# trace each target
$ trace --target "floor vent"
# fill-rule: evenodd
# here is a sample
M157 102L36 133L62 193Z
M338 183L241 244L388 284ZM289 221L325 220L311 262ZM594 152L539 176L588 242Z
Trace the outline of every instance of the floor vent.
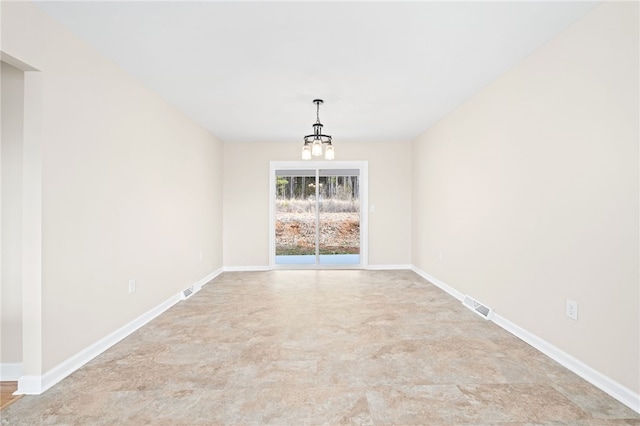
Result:
M462 303L467 307L482 317L487 320L491 317L492 313L492 309L484 305L467 295L464 298Z
M192 295L193 295L194 292L193 285L182 291L182 300L185 300Z

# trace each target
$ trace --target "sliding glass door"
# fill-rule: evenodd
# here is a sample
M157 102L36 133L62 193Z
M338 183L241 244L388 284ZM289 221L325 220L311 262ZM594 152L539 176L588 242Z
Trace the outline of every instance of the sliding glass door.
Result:
M362 254L362 225L361 168L328 168L323 162L321 167L293 168L289 167L277 168L272 166L272 216L273 248L272 265L287 267L319 267L323 266L346 267L362 266L364 264Z
M330 265L358 265L360 261L360 211L359 188L359 170L352 169L336 170L319 169L319 176L317 208L318 212L318 263Z
M275 225L275 264L316 264L317 248L317 231L316 174L316 170L277 170L276 176Z

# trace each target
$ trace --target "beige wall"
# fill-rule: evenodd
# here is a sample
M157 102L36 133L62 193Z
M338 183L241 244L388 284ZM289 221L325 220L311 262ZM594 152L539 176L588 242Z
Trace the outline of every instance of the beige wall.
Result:
M1 173L1 206L1 298L0 363L20 363L22 359L22 162L23 140L24 78L24 73L11 65L1 62L1 95Z
M224 265L229 267L250 266L269 266L269 161L299 161L302 145L297 143L224 143ZM335 141L336 160L368 161L369 183L369 205L375 205L375 212L369 212L369 265L409 265L411 260L410 151L410 143L350 143Z
M369 216L369 265L403 265L411 263L463 292L476 297L509 319L638 393L640 316L638 227L638 3L610 3L601 5L411 143L336 143L336 159L369 161L369 204L377 207ZM34 309L43 317L31 316L42 324L42 369L43 373L221 266L268 266L269 161L299 160L300 144L223 144L27 2L2 2L2 51L41 70L42 141L37 157L42 171L42 306ZM579 301L579 322L563 316L566 298ZM130 296L126 284L131 277L137 280L138 291Z
M2 6L2 51L40 70L42 75L42 309L42 372L47 371L222 266L222 144L213 136L78 39L30 3L4 2ZM137 292L128 294L128 281L134 277L137 282Z
M463 293L476 297L505 317L636 392L640 392L640 340L638 130L638 3L605 2L413 141L413 264ZM579 302L579 321L565 317L565 298Z

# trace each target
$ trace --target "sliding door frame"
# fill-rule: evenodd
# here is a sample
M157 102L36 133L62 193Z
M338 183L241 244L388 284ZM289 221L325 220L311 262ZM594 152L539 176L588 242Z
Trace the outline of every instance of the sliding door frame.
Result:
M365 269L368 264L368 161L271 161L269 175L269 261L270 269ZM356 265L325 265L321 264L307 265L276 265L275 260L276 255L275 222L276 182L276 170L302 170L300 169L314 170L359 169L360 220L360 263Z

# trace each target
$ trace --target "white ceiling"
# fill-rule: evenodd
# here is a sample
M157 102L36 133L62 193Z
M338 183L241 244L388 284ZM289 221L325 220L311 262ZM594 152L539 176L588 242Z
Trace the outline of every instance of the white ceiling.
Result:
M314 97L325 99L319 113L326 133L332 135L336 144L342 141L402 141L411 140L595 6L595 2L170 2L38 2L40 7L86 41L224 141L301 141L304 135L311 133L315 115Z

